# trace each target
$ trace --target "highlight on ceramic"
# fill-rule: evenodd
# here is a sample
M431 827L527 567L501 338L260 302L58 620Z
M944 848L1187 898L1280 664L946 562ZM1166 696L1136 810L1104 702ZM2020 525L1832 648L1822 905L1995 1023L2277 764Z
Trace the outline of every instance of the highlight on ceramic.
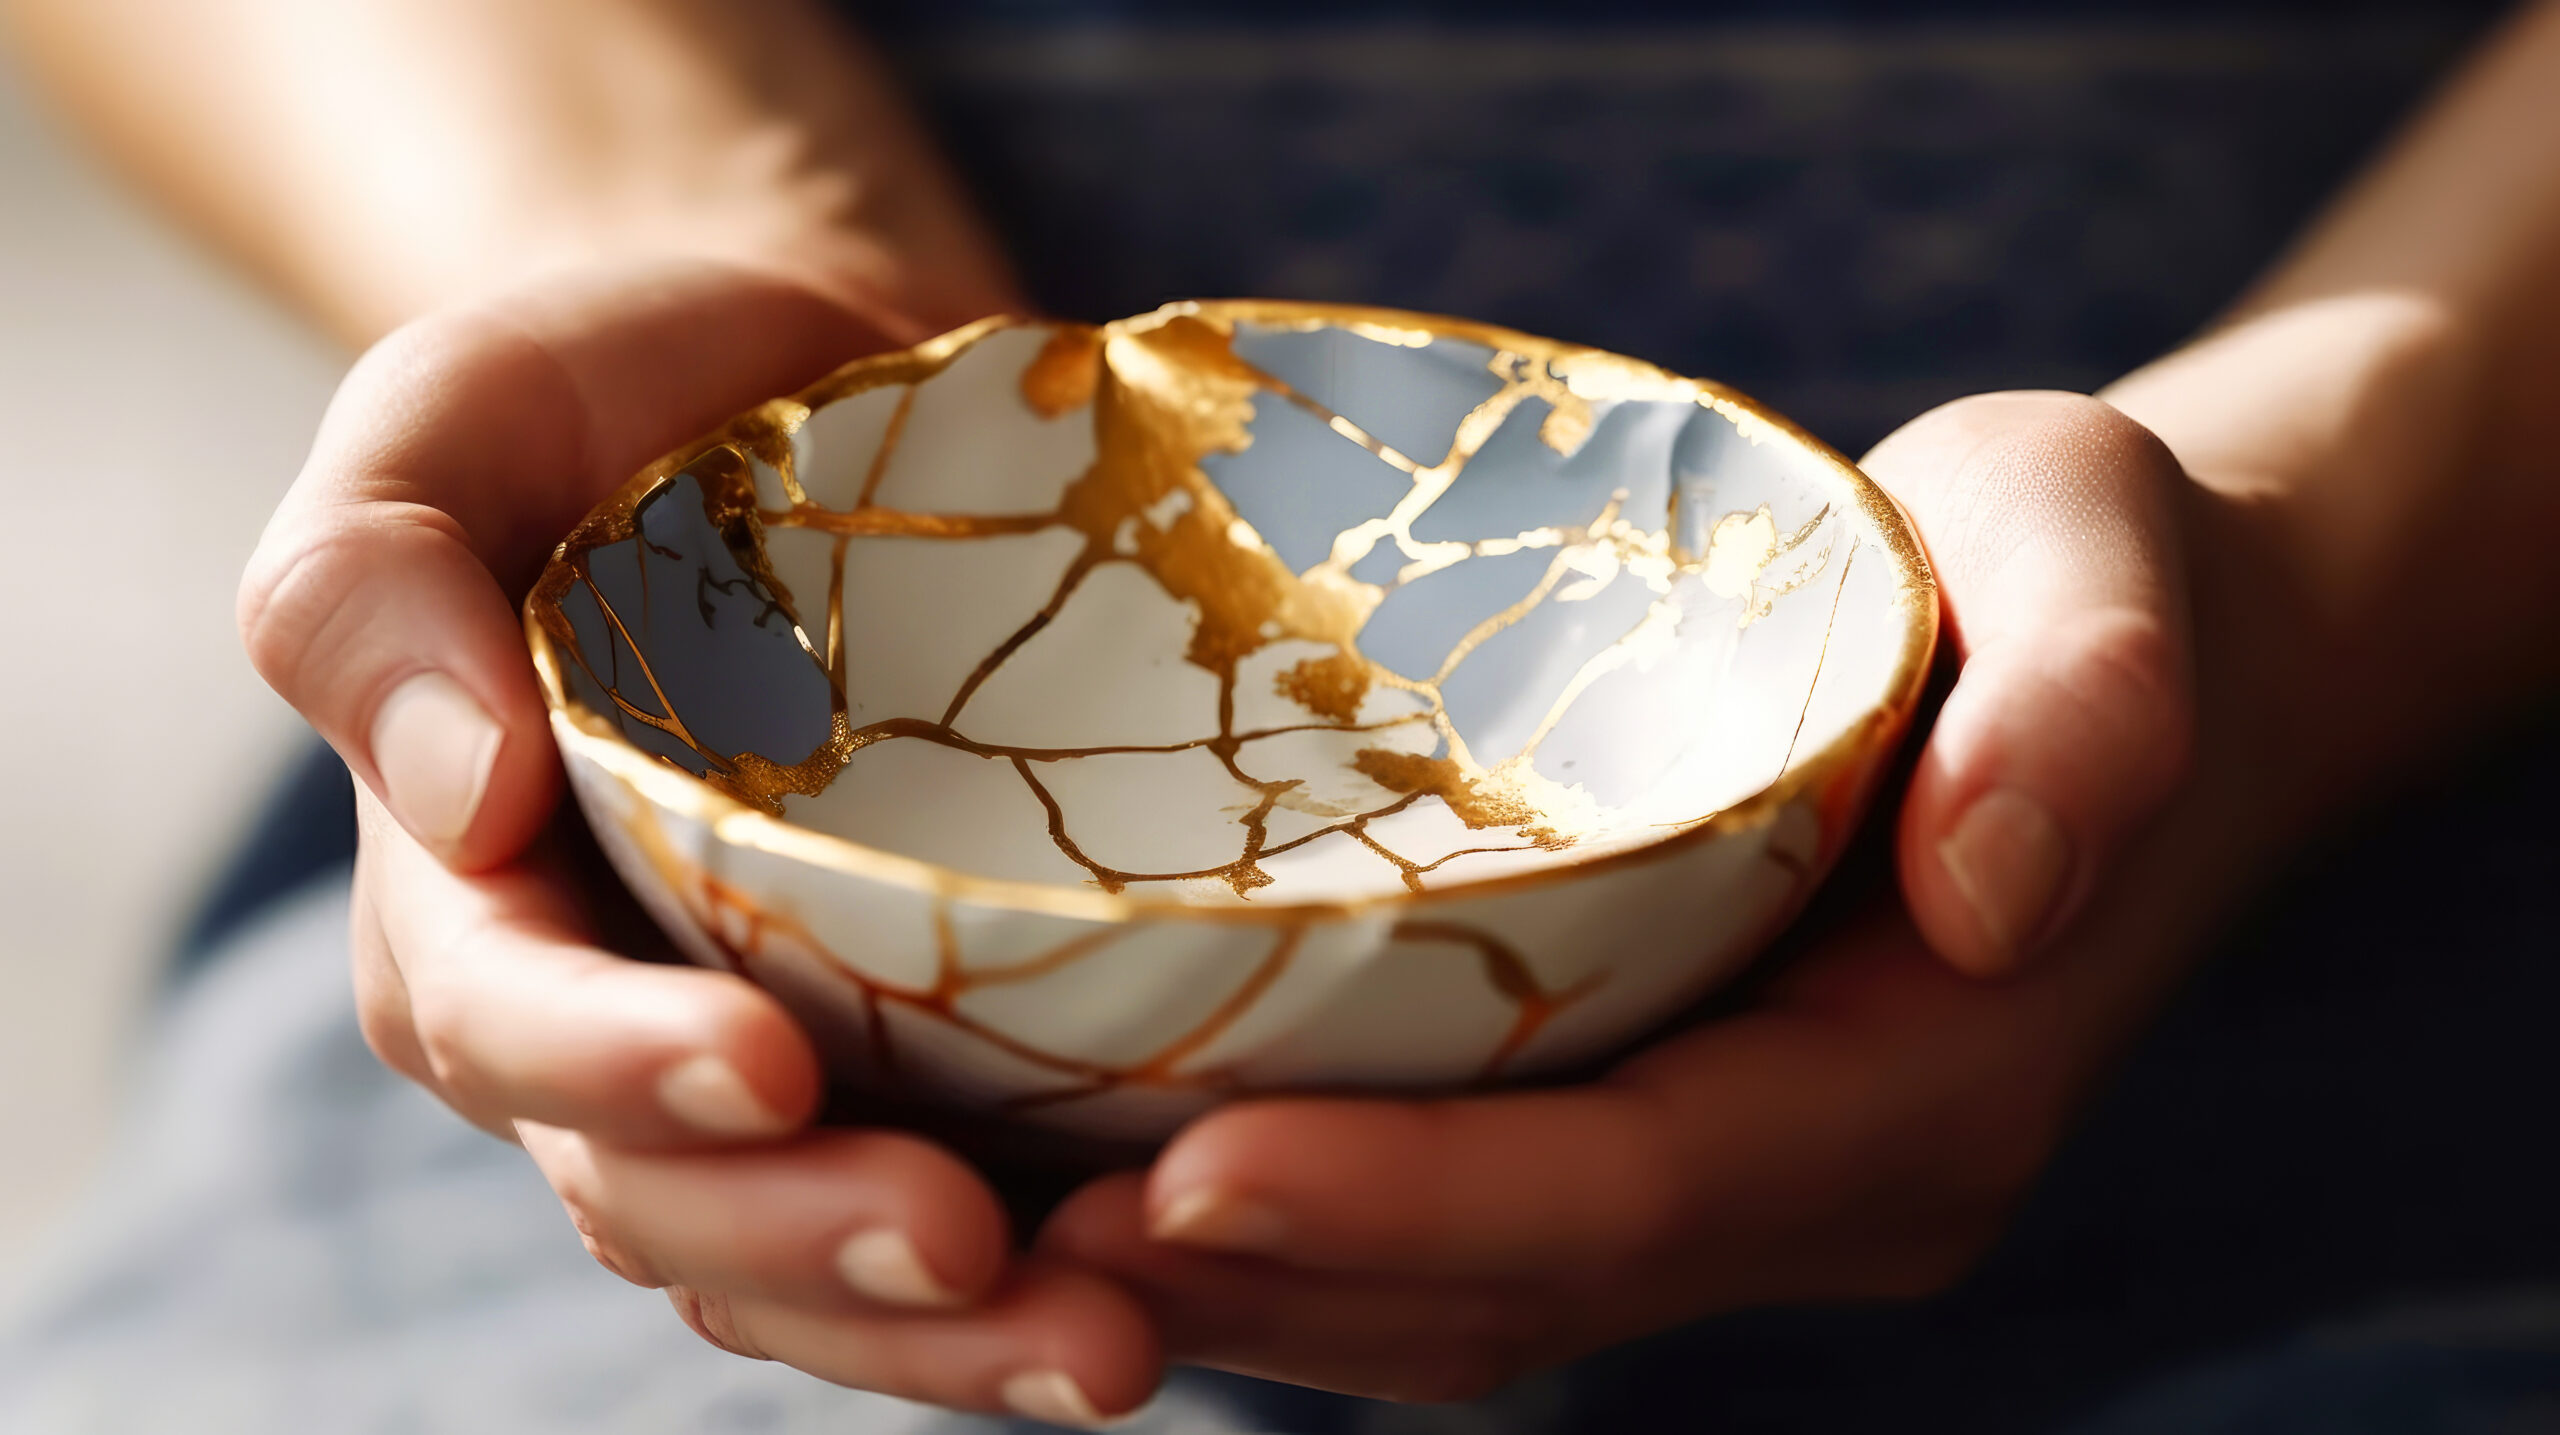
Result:
M1847 461L1736 393L1624 358L1465 321L1342 306L1202 301L1099 327L990 321L844 368L800 395L773 400L640 473L563 541L526 605L529 638L574 790L616 870L685 953L772 989L814 1033L841 1083L1088 1135L1149 1140L1225 1097L1293 1088L1455 1088L1554 1069L1626 1044L1724 981L1794 915L1837 855L1910 717L1936 633L1934 581L1900 511Z

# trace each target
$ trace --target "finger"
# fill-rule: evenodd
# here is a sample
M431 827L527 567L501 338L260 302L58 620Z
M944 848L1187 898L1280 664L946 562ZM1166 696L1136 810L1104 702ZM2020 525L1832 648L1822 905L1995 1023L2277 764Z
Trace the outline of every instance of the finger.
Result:
M1538 1298L1518 1289L1310 1271L1256 1259L1209 1255L1151 1239L1144 1225L1144 1177L1123 1173L1090 1184L1061 1206L1042 1230L1038 1247L1111 1278L1134 1292L1155 1316L1171 1360L1361 1396L1404 1401L1447 1402L1476 1398L1532 1368L1576 1353L1565 1335L1570 1303Z
M1317 1269L1470 1281L1534 1281L1603 1292L1625 1331L1769 1299L1867 1298L1916 1292L1951 1277L1988 1237L2054 1140L2079 1077L2051 981L1982 987L1931 958L1907 925L1892 919L1849 930L1763 1008L1699 1028L1652 1048L1590 1085L1439 1100L1264 1099L1217 1109L1177 1135L1147 1176L1147 1221L1155 1239Z
M459 1109L577 1129L632 1147L777 1138L805 1124L820 1096L820 1067L804 1033L767 993L731 973L630 962L587 945L571 897L556 876L530 860L469 877L446 869L360 793L377 880L369 885L434 1085Z
M649 1286L681 1285L825 1309L852 1310L862 1304L944 1310L967 1307L988 1292L1006 1266L1007 1220L994 1195L959 1159L917 1137L885 1131L828 1131L784 1145L713 1153L651 1153L615 1147L571 1131L527 1122L519 1127L525 1145L599 1261L627 1279Z
M352 983L360 1032L377 1058L392 1070L420 1084L432 1085L433 1077L423 1048L418 1041L405 985L401 979L369 890L375 879L364 843L360 838L350 894L350 942Z
M759 1298L731 1297L679 1286L669 1291L678 1312L703 1338L736 1354L782 1362L830 1382L959 1409L1009 1413L1069 1426L1098 1426L1132 1412L1153 1394L1163 1368L1154 1329L1136 1300L1101 1278L1035 1257L1025 1261L985 1306L955 1315L822 1313Z
M359 1029L369 1049L388 1068L433 1093L467 1121L495 1137L513 1143L516 1139L513 1123L504 1112L468 1107L441 1083L418 1036L407 992L369 893L368 865L361 840L351 894L350 932L352 984Z
M1937 571L1964 667L1932 730L1904 807L1898 851L1905 895L1930 945L1958 969L1984 977L2013 971L2073 919L2116 851L2184 776L2193 730L2184 576L2173 509L2186 480L2164 445L2104 402L2064 393L1982 395L1931 411L1885 440L1863 465L1911 511Z
M562 284L486 308L424 320L386 339L356 365L334 399L304 470L263 536L242 583L238 619L257 670L314 725L414 836L447 861L469 871L506 859L534 837L556 797L556 761L510 594L527 582L542 554L600 497L650 459L747 406L799 386L876 339L844 311L785 281L697 264Z

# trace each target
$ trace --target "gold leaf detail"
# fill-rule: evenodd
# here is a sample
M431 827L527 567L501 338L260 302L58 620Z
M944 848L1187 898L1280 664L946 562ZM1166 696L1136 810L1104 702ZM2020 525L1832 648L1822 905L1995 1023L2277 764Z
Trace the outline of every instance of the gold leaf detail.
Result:
M1025 402L1043 418L1056 419L1091 402L1099 382L1102 347L1101 331L1086 326L1064 325L1054 330L1043 348L1023 372L1020 388Z
M1345 651L1305 660L1275 676L1276 691L1315 714L1346 724L1354 721L1372 683L1368 665Z

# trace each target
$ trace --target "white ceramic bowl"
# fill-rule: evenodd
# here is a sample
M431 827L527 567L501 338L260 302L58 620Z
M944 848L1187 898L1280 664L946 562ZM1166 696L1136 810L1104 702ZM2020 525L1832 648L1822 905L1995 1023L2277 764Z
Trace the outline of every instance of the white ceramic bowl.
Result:
M1737 394L1626 359L1473 323L1389 311L1241 301L1185 304L1102 327L985 323L844 369L795 398L774 400L641 473L562 544L527 606L529 634L573 787L616 869L686 953L764 983L811 1028L844 1083L1095 1136L1150 1139L1227 1095L1287 1088L1455 1088L1580 1062L1644 1033L1728 977L1798 910L1841 847L1908 721L1935 639L1935 586L1895 504L1835 453Z

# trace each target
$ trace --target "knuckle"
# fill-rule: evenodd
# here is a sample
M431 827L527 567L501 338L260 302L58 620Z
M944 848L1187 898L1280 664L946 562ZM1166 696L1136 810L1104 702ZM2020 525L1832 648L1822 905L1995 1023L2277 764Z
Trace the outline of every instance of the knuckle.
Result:
M688 1287L668 1287L670 1301L680 1319L704 1341L728 1353L749 1359L760 1360L771 1359L752 1344L739 1324L735 1311L727 1296L719 1293L699 1291Z
M601 1267L629 1283L647 1289L663 1288L669 1283L645 1260L625 1242L619 1240L602 1224L588 1205L562 1193L562 1203L587 1252Z
M378 993L360 993L357 1012L359 1031L368 1048L383 1065L409 1079L423 1083L430 1079L433 1071L420 1059L420 1051L405 1011Z
M326 536L298 530L306 526L278 524L262 538L244 573L237 597L236 618L239 635L253 667L272 686L290 698L300 687L301 669L314 618L326 612L333 594L326 589L345 576L331 561L331 546Z
M664 1283L649 1277L620 1256L599 1237L583 1229L580 1232L582 1243L590 1256L600 1267L628 1283L646 1289L660 1288Z
M383 574L421 570L468 558L469 539L452 516L422 504L369 499L334 505L324 513L304 513L281 519L262 540L243 575L235 613L241 642L256 672L289 701L306 710L338 708L346 678L380 681L375 664L345 662L387 596L377 585Z
M2154 612L2122 607L2103 610L2080 625L2057 677L2092 725L2112 735L2127 777L2143 787L2167 787L2184 778L2191 763L2195 736L2195 718L2184 646L2166 617Z
M452 1004L432 996L412 993L412 1023L421 1056L436 1083L459 1091L474 1088L475 1065L466 1023Z
M1975 395L1951 402L1915 421L1913 427L1956 458L1947 468L1955 486L1976 502L1992 501L2066 512L2085 518L2094 510L2138 505L2146 523L2166 518L2157 501L2181 470L2165 445L2134 419L2100 399L2066 392L2019 391Z
M598 1170L594 1151L581 1136L569 1132L535 1129L526 1136L526 1147L591 1257L602 1267L626 1281L645 1288L660 1288L671 1283L619 1228L613 1217L610 1187Z

